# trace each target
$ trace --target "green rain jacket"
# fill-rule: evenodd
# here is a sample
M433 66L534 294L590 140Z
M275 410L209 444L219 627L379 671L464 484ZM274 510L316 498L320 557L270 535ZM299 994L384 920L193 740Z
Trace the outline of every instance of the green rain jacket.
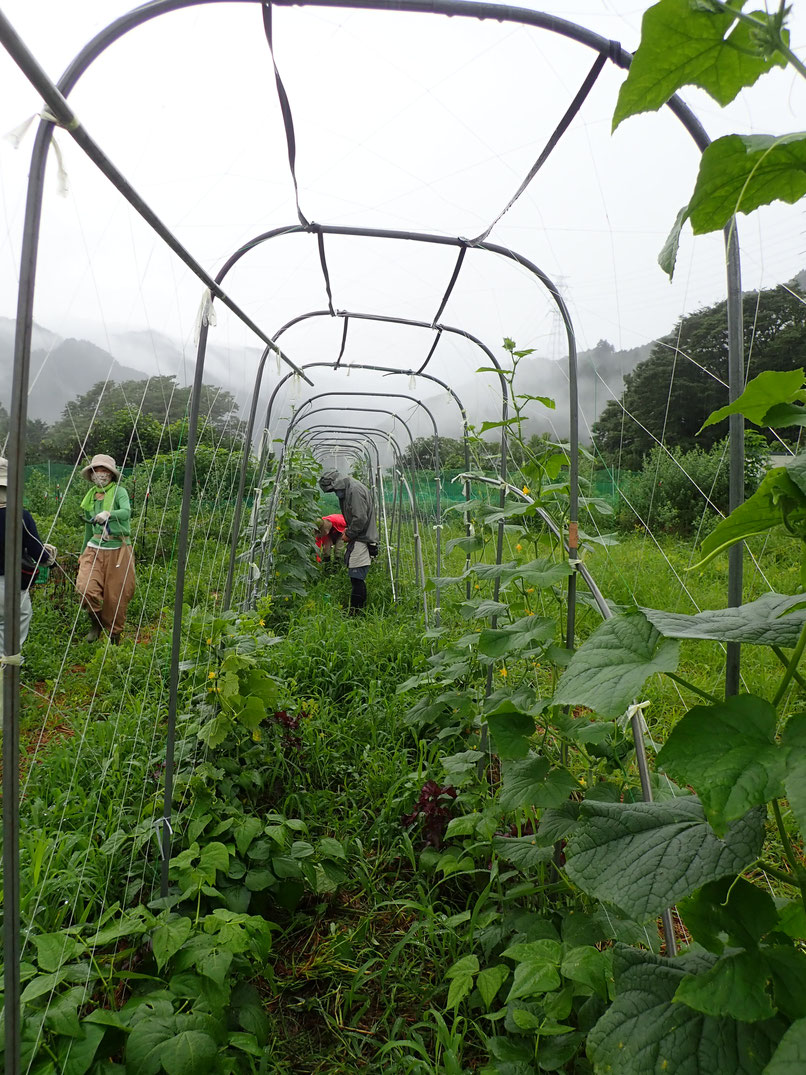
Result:
M102 548L115 549L126 543L130 536L131 506L127 491L119 483L112 483L103 490L104 495L103 502L95 496L100 490L93 486L87 493L81 503L82 518L85 526L82 553L90 540ZM102 510L111 512L107 524L93 523L94 516Z

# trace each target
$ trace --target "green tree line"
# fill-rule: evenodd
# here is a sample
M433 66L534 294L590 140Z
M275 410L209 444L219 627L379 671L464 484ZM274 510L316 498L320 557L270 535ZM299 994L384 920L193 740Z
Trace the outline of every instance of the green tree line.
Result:
M169 453L180 449L187 441L187 421L191 388L178 386L175 376L161 376L143 380L98 383L66 404L59 419L50 426L41 419L28 419L26 433L26 462L33 463L50 461L74 464L85 457L98 453L111 454L119 464L133 466L160 453ZM238 417L238 405L231 393L215 385L202 385L198 440L200 444L229 450L243 446L244 424ZM0 404L0 440L4 441L9 431L9 415Z

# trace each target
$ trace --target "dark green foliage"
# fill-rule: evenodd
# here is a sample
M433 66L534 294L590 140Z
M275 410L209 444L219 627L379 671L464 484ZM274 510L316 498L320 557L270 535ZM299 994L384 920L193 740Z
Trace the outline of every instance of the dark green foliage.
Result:
M696 435L711 412L727 404L728 356L725 302L721 302L683 318L675 330L655 344L649 358L627 375L621 401L609 400L593 429L596 448L609 465L636 471L659 440L672 449L709 451L726 434L723 426L711 426ZM802 365L806 356L806 305L795 281L785 285L744 296L744 330L748 380L765 370L788 371Z

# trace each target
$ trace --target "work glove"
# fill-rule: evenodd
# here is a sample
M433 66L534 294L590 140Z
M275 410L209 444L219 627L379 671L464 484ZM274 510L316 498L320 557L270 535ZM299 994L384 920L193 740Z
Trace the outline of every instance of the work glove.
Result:
M106 524L110 517L110 511L104 510L94 515L93 522L101 524Z
M43 547L48 557L49 565L55 563L57 556L57 548L51 544L45 543Z

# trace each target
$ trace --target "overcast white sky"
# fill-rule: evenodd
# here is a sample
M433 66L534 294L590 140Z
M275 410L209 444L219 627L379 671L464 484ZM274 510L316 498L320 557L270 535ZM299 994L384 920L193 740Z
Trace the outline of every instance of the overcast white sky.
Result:
M423 15L294 8L275 12L275 46L296 122L301 207L310 220L475 236L493 219L526 174L593 61L593 52L546 32L496 23ZM70 99L83 123L125 175L212 274L236 246L263 230L296 221L285 144L259 4L227 2L184 11L156 20L113 45L82 80ZM489 238L526 254L563 285L582 349L603 337L629 348L668 331L680 315L725 297L722 239L684 237L675 282L670 286L655 259L678 209L687 200L697 171L698 150L675 118L663 112L631 119L611 137L609 123L623 73L609 64L575 122L528 191ZM63 132L58 135L70 183L69 195L59 198L54 165L49 168L38 279L37 321L61 335L84 334L103 345L117 330L150 328L190 345L202 286L169 254ZM327 248L336 307L431 320L450 277L456 251L417 244L332 239ZM472 252L443 318L499 348L504 334L550 358L565 351L556 313L528 274L490 255ZM313 236L279 239L246 258L227 280L229 291L269 334L294 316L326 305ZM83 43L130 5L119 0L5 0L4 11L51 77L57 78ZM734 131L777 132L801 129L806 86L794 73L773 73L724 111L698 90L683 93L712 136ZM744 287L770 286L806 267L802 209L776 205L742 221ZM0 142L0 315L13 317L26 178L34 130L17 150ZM643 6L627 0L568 0L535 5L636 48ZM420 365L432 341L429 332L356 326L346 359L400 366ZM0 55L0 134L14 128L41 106L36 94L6 54ZM308 321L283 337L287 352L298 362L336 357L342 326ZM259 343L223 310L214 342L232 348L232 378L250 383L255 367L242 359L242 349ZM465 379L481 361L468 344L442 342L433 372ZM804 55L806 20L801 2L792 15L793 46Z

